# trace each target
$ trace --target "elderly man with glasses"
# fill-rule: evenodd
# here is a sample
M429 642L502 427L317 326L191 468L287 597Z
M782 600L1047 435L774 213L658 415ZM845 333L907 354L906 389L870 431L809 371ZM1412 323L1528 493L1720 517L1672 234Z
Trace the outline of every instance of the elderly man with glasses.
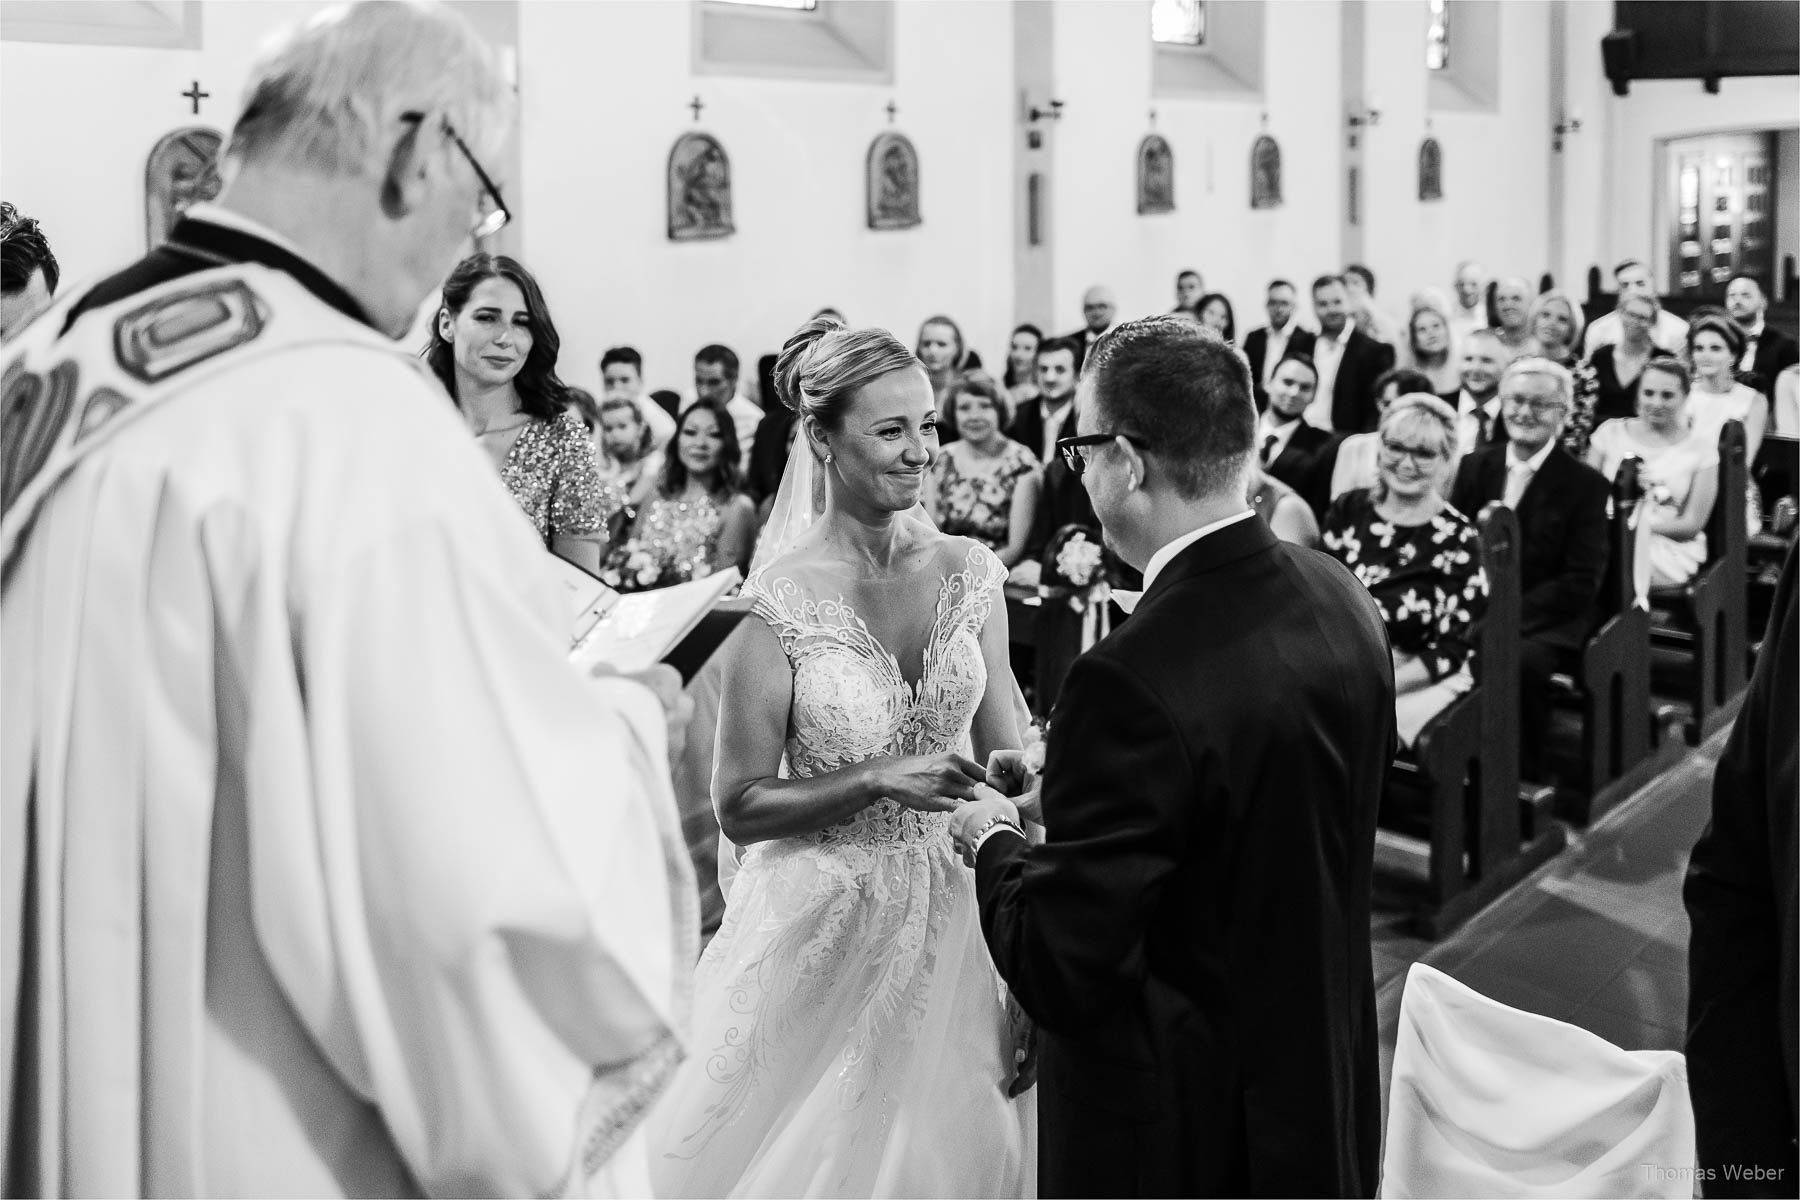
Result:
M1564 449L1559 440L1573 404L1573 380L1567 368L1542 357L1527 356L1509 364L1499 385L1501 412L1510 440L1486 445L1463 458L1451 494L1451 504L1473 520L1492 501L1514 508L1521 534L1521 773L1527 780L1544 782L1543 743L1548 727L1552 677L1565 653L1578 649L1592 628L1608 558L1607 479Z
M439 387L400 339L470 239L499 230L507 210L488 172L512 126L512 97L488 46L447 7L373 2L319 14L256 65L227 148L229 183L216 204L190 210L163 247L95 287L63 297L7 347L4 475L0 877L5 887L4 1123L9 1184L24 1194L334 1195L647 1193L636 1128L683 1053L678 1036L697 939L692 885L666 765L683 729L670 676L588 679L569 664L569 601L548 557Z

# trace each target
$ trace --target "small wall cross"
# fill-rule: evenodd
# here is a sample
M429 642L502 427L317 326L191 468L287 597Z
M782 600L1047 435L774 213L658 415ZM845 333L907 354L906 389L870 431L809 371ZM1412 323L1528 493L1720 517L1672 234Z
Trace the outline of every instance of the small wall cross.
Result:
M695 121L699 122L704 105L701 99L696 95L688 106L692 109Z
M193 116L199 114L201 99L210 98L210 93L201 90L199 83L195 79L190 89L180 94L180 95L191 100Z
M886 106L886 111L890 124L894 123L896 118L898 109L895 101L890 99Z

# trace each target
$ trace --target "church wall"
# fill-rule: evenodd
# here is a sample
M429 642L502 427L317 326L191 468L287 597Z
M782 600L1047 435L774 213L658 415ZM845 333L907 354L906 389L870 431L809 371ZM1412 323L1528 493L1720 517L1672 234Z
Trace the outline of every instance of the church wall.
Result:
M649 386L689 387L693 352L711 340L733 347L752 383L757 355L775 352L792 329L824 304L841 308L854 323L889 326L908 346L925 317L947 311L989 363L997 366L1011 322L1014 219L1012 205L1011 5L912 0L894 6L893 85L695 75L691 47L694 4L627 0L608 4L525 4L520 15L524 253L552 301L564 341L564 377L597 389L599 355L609 345L628 342L644 352ZM666 165L673 139L694 128L717 136L731 157L736 234L727 240L674 243L666 237ZM920 155L922 226L908 231L871 231L865 223L865 157L872 137L890 127L885 109L890 97L899 105L894 128L910 136ZM697 124L688 104L697 92L706 105Z
M1549 167L1551 118L1546 77L1550 38L1550 5L1544 0L1509 0L1499 5L1498 92L1491 111L1445 111L1429 104L1430 73L1425 64L1426 5L1366 3L1365 76L1368 102L1382 113L1378 124L1366 130L1363 261L1377 273L1379 303L1398 317L1406 316L1410 296L1425 285L1449 290L1457 261L1477 258L1496 276L1522 275L1533 282L1549 267ZM1418 155L1423 138L1436 137L1442 149L1442 201L1421 202L1418 197ZM1454 22L1450 55L1480 53L1487 48L1456 43Z
M1339 263L1339 216L1342 199L1338 152L1339 5L1329 0L1291 0L1266 6L1263 97L1170 98L1152 96L1148 4L1063 0L1055 6L1056 96L1065 101L1064 116L1049 129L1057 142L1053 205L1055 329L1066 332L1081 325L1080 296L1085 287L1101 282L1115 289L1121 319L1170 309L1177 271L1191 267L1202 271L1207 287L1231 297L1240 333L1262 323L1261 298L1268 279L1282 275L1300 282ZM1136 210L1136 150L1156 109L1156 131L1168 139L1175 158L1175 213L1140 216ZM1264 114L1282 152L1284 205L1271 209L1250 209L1250 153Z

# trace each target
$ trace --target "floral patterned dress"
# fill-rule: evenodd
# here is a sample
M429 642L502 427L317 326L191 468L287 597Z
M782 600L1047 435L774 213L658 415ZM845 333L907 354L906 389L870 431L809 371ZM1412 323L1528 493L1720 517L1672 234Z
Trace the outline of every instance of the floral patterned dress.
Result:
M1032 452L1020 443L1007 439L996 462L988 470L975 472L962 462L963 454L946 448L932 463L931 469L936 489L933 517L944 533L971 538L998 552L1009 542L1013 495L1019 479L1040 469Z
M547 545L555 536L587 536L605 529L602 488L585 425L571 412L565 412L554 420L534 419L519 433L500 469L501 478Z
M1379 515L1370 489L1356 489L1339 496L1326 515L1322 548L1344 563L1369 590L1382 614L1394 649L1421 659L1434 686L1401 696L1396 714L1403 743L1409 744L1426 721L1470 685L1474 630L1486 609L1488 586L1481 564L1478 530L1470 520L1447 503L1433 519L1416 526L1397 525Z
M651 590L687 582L710 574L724 520L728 500L713 496L671 498L657 492L643 505L624 540L609 551L600 570L601 581L624 592Z

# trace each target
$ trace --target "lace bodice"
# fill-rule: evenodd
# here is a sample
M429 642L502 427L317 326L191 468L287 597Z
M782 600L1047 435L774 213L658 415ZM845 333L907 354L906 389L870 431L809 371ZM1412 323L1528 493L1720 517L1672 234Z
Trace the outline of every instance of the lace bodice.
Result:
M878 757L969 751L971 724L988 682L978 638L1007 572L989 549L971 545L962 566L941 580L916 687L907 681L894 654L877 640L842 595L819 596L783 573L779 561L752 576L743 590L780 639L793 671L792 715L783 768L794 777L808 777ZM944 814L923 814L883 800L847 820L810 836L821 843L909 843L943 836L947 818Z

